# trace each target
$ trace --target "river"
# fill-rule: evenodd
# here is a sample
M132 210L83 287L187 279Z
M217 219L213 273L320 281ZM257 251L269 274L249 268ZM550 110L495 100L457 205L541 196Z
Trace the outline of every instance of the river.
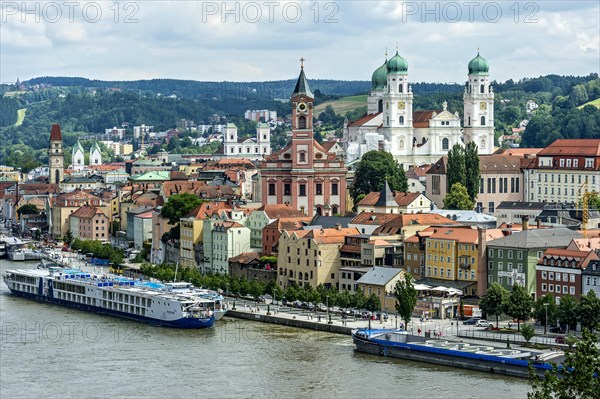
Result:
M223 398L308 398L312 397L423 398L525 398L530 386L525 380L373 356L355 352L350 337L225 318L208 330L179 330L155 327L143 324L13 297L4 283L0 283L0 398L95 398L100 397L159 398L164 399L198 397ZM0 259L0 270L35 267L36 263L12 262Z

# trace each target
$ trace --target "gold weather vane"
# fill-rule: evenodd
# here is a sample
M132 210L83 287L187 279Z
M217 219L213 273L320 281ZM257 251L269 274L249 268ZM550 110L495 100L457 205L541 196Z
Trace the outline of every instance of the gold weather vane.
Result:
M300 59L301 63L301 68L303 68L304 64L303 66L305 59L303 57Z

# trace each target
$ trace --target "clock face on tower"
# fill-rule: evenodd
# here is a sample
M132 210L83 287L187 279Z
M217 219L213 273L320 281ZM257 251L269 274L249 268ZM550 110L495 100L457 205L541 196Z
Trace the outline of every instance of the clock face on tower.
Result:
M307 104L303 102L300 102L297 106L297 110L301 112L305 112L307 108Z
M480 109L482 110L486 110L487 106L488 105L484 102L480 102Z
M398 102L398 109L405 109L405 103L403 102Z

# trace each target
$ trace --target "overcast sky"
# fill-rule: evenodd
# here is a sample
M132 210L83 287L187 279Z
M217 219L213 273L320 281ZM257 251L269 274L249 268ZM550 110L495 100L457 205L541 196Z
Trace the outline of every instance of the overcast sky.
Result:
M466 78L467 65L480 48L481 55L489 61L491 78L501 81L548 74L585 75L600 70L600 10L598 1L456 1L427 2L419 1L249 1L224 3L220 1L98 1L14 2L2 0L2 20L0 26L0 82L7 83L42 76L75 76L107 80L128 80L166 78L212 81L258 81L294 78L298 75L299 58L304 56L307 78L354 80L368 80L374 70L383 63L387 46L390 57L397 51L409 62L410 81L463 83Z

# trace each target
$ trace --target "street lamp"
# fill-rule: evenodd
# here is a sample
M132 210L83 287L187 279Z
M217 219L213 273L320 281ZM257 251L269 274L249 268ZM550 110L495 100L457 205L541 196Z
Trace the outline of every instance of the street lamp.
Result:
M329 304L328 306L329 299L329 295L326 296L326 300L327 316L328 324L332 324L331 317L329 313Z
M548 309L549 303L545 302L547 303L544 303L545 311L545 330L544 335L547 335L548 319Z

